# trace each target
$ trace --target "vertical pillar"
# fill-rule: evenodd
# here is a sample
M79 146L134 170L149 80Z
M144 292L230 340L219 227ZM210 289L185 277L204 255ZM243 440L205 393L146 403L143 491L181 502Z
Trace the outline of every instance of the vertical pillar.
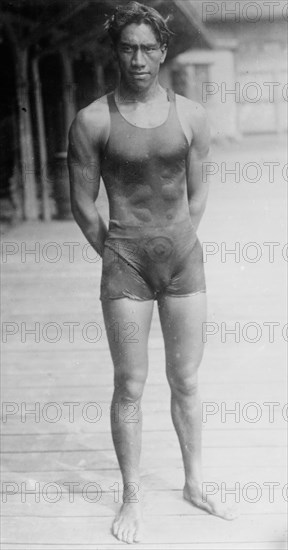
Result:
M20 152L21 158L21 173L23 185L23 197L24 201L23 210L24 218L28 220L33 220L38 219L39 211L37 197L37 187L35 173L35 164L32 133L31 122L31 115L29 101L29 92L27 68L28 58L28 54L27 49L17 49L16 53L17 57L17 68L16 72L17 82L17 99L18 105L19 127Z
M94 68L95 66L95 75L97 90L97 97L100 97L105 94L105 82L103 66L98 62L98 64L96 60L93 62L95 63Z
M62 94L63 106L63 132L61 138L61 150L56 152L55 156L54 183L54 195L57 207L58 215L57 213L59 219L71 219L72 217L70 198L70 192L69 177L67 163L68 135L69 129L72 122L76 115L75 98L74 99L75 91L73 73L72 58L67 48L62 48L60 51L60 55L62 60L63 76L63 90Z
M68 142L68 134L69 128L72 122L76 115L75 94L75 88L73 70L73 60L67 48L63 48L59 51L62 59L63 71L63 90L64 112L64 137L63 150L67 150Z
M191 64L187 64L185 67L185 72L186 92L186 97L187 97L195 101L198 100L197 95L195 77L195 66Z
M39 72L39 60L35 57L32 62L32 70L35 99L36 121L39 139L39 148L40 164L41 168L40 173L41 198L42 202L42 216L45 221L49 221L51 218L51 214L49 198L49 188L48 181L46 177L47 171L47 162L46 139L45 125L44 118L41 84Z

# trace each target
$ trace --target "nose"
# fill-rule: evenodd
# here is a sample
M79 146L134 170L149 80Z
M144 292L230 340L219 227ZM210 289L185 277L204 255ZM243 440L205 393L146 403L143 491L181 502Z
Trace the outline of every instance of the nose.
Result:
M146 62L143 54L140 48L136 50L135 49L134 54L132 59L132 63L133 67L143 68L144 67Z

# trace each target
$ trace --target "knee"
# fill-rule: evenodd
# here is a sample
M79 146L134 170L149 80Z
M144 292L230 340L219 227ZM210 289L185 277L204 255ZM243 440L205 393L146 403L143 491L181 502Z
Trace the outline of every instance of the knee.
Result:
M142 396L146 380L146 376L137 375L139 376L120 376L115 378L115 391L118 395L121 400L127 402L135 402L140 400Z
M192 373L186 374L180 374L176 372L168 374L168 381L171 389L172 395L182 397L188 397L192 398L197 396L198 392L198 383L197 374L190 375Z

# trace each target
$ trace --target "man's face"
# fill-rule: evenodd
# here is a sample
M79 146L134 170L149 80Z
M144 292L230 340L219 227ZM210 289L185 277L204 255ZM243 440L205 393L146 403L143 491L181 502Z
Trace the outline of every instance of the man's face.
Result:
M122 78L134 89L147 89L152 84L159 72L160 66L164 61L166 56L166 47L160 45L150 25L143 23L141 24L132 24L128 25L123 29L116 49L117 57Z

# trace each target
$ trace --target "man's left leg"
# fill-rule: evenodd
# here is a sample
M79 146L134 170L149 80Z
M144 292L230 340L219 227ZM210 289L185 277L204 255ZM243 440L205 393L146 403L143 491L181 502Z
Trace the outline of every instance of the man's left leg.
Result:
M212 514L228 519L234 519L235 513L211 497L203 500L203 483L201 457L201 434L202 430L201 403L198 388L197 374L203 353L203 343L202 330L206 317L206 293L198 293L184 297L162 297L159 301L159 313L165 345L167 378L171 389L171 410L172 418L179 440L183 459L185 475L184 498L199 507Z

